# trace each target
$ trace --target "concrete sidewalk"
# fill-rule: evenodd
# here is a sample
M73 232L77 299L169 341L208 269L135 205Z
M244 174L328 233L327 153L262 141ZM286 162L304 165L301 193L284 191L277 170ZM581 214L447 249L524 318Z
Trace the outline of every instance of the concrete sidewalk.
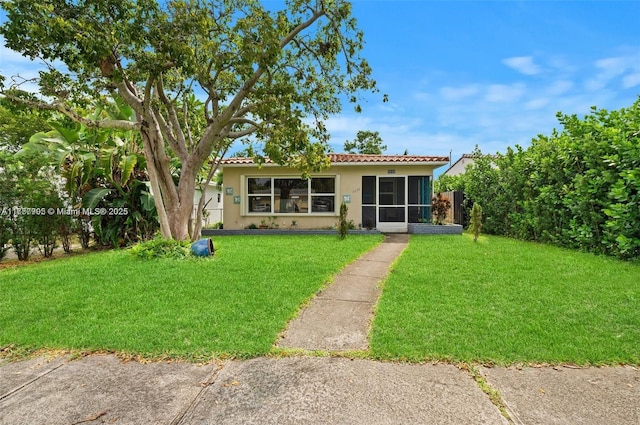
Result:
M260 358L206 365L122 362L111 355L95 355L75 360L64 358L39 358L0 366L0 425L24 425L119 424L124 425L167 424L175 425L240 424L509 424L468 373L450 364L405 364L335 358L295 357L283 358ZM602 424L637 425L640 421L640 370L631 367L579 369L556 367L552 368L490 368L482 371L490 385L500 393L514 424Z
M222 361L210 364L121 362L114 355L94 355L76 359L65 357L38 358L14 363L0 362L0 425L159 424L177 425L250 424L599 424L640 425L640 369L632 367L575 368L571 367L519 368L477 367L484 380L499 396L508 416L504 417L468 370L447 364L408 364L357 359L306 356ZM373 307L379 295L379 284L407 243L406 235L388 235L385 242L349 266L290 323L278 346L337 351L367 349L367 335Z

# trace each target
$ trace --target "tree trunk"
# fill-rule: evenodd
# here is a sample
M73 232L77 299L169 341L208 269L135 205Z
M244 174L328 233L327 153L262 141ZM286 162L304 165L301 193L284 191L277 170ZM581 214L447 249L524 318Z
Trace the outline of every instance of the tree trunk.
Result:
M195 189L195 174L193 169L188 167L187 164L183 164L183 168L178 187L178 203L168 210L169 222L173 238L177 240L187 240L196 236L189 233L189 222L193 213Z
M198 237L195 233L191 235L189 231L189 222L193 213L196 175L202 164L198 164L198 159L191 155L182 164L178 186L176 186L170 172L169 159L165 151L163 138L158 126L153 124L155 118L149 113L141 131L149 177L163 237L178 240L187 240Z
M151 188L158 216L162 236L167 239L184 240L189 240L188 223L193 207L193 200L195 188L195 174L189 163L183 164L179 185L177 188L170 171L169 160L164 147L164 139L155 118L152 113L148 113L142 127L141 132Z
M168 239L172 238L172 234L167 213L165 209L165 205L159 183L159 179L158 175L153 147L154 143L147 130L143 128L141 134L143 142L144 154L147 165L147 170L151 187L151 191L158 216L160 226L160 230L163 237Z

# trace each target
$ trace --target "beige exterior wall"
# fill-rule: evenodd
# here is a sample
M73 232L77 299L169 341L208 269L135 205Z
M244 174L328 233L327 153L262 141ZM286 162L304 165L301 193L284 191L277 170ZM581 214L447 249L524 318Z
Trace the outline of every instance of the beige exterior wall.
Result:
M445 171L444 175L455 176L462 174L466 171L466 167L475 162L474 158L462 157L452 165L449 169Z
M276 216L275 223L280 228L289 228L295 219L297 229L311 229L328 228L337 225L340 205L344 195L349 195L351 201L348 205L348 219L353 221L357 227L361 225L362 195L362 176L433 176L433 170L435 166L423 163L414 165L398 164L391 163L374 165L362 164L341 164L335 165L320 173L313 173L311 177L336 177L336 189L335 212L327 213L282 213L278 214L258 213L248 213L246 186L246 178L251 177L282 177L286 176L299 177L300 171L272 165L265 165L260 169L255 166L226 165L223 170L224 174L223 205L224 205L223 218L224 228L232 230L245 228L251 224L260 225L261 221L271 222L270 217Z

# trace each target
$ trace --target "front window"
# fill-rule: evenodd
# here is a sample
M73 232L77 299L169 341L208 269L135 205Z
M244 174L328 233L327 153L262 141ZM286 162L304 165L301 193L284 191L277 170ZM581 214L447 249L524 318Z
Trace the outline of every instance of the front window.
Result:
M271 202L271 178L248 178L248 200L249 212L262 213L272 213Z
M325 212L334 212L335 210L334 202L335 198L335 178L331 177L332 178L316 178L311 180L312 212L316 212L320 213Z
M274 213L307 213L309 209L308 180L297 179L293 178L274 178L274 188L275 206Z
M247 178L248 213L261 214L297 214L320 213L335 213L335 177L319 177L308 179L281 177L265 177L261 178Z

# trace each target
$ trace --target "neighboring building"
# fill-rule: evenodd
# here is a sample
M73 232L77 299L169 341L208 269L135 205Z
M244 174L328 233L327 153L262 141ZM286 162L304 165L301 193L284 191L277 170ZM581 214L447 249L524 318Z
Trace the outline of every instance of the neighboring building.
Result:
M463 154L457 161L446 170L443 174L444 175L454 176L462 174L465 172L467 166L471 164L475 161L472 154Z
M203 213L203 227L208 225L217 223L222 221L223 201L222 191L214 182L210 182L205 191L205 205ZM200 189L196 189L194 197L194 208L193 217L195 217L198 203L200 198L201 193Z
M456 176L465 173L466 169L469 165L474 163L475 161L473 154L464 154L443 173L443 175ZM494 158L496 158L492 155L488 155ZM492 163L492 166L495 167L495 164Z
M223 219L225 229L241 229L253 224L258 225L262 222L274 222L281 228L288 228L294 224L299 229L315 229L331 227L337 225L340 203L345 202L348 207L348 220L352 220L356 226L388 232L407 232L407 224L431 219L430 205L434 169L449 163L449 158L439 156L329 154L331 165L326 171L312 174L310 180L301 179L299 170L284 167L267 161L260 167L250 158L231 158L222 161L225 181Z

